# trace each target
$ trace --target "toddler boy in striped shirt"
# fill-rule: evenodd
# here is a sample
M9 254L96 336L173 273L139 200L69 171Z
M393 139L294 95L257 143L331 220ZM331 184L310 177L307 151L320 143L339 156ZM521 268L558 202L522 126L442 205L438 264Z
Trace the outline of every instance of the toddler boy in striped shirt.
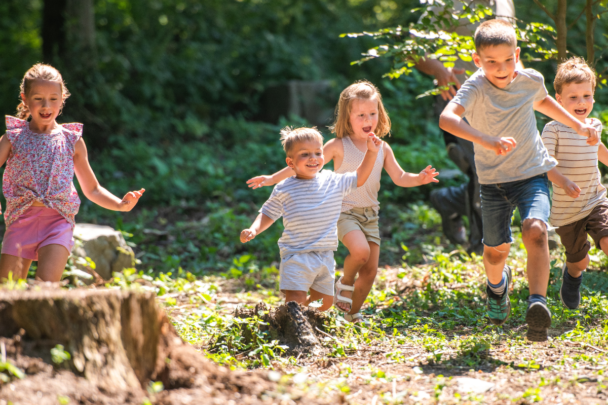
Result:
M286 296L286 302L293 301L306 305L322 298L321 312L328 309L333 305L334 293L335 263L333 253L338 248L337 224L341 211L342 201L344 197L365 183L372 171L382 141L371 133L367 140L367 151L363 160L355 172L340 174L326 170L322 170L324 163L322 135L314 128L303 128L293 129L286 127L281 132L281 140L287 156L286 163L297 174L276 185L270 197L262 207L258 216L251 227L242 231L240 238L243 243L250 241L258 234L267 229L276 220L283 216L284 231L278 242L281 254L280 277L280 289Z
M588 265L590 244L586 235L591 236L597 246L608 255L608 200L606 196L606 189L601 183L598 160L608 165L608 149L600 142L591 146L571 128L553 120L545 126L542 135L543 141L550 155L558 160L558 165L548 172L548 178L553 184L551 220L566 250L566 262L563 267L563 278L560 296L563 304L570 309L576 309L580 303L580 286L583 278L582 273ZM597 118L588 118L593 108L596 79L594 71L580 58L572 58L558 66L558 70L554 83L557 101L571 114L583 123L594 126L599 135L602 131L602 124Z

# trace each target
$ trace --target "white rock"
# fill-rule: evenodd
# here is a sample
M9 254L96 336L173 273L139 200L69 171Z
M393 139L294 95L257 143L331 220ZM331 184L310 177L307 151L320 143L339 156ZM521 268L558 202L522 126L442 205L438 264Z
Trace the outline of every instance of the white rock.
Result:
M496 385L496 384L473 378L462 377L455 379L458 385L457 389L463 392L480 394L490 390Z
M79 257L89 257L95 264L95 271L105 280L109 280L112 276L112 272L119 272L126 268L130 268L134 266L134 255L133 250L127 245L122 233L108 226L89 224L76 224L74 231L74 238L76 242L72 252L73 255Z

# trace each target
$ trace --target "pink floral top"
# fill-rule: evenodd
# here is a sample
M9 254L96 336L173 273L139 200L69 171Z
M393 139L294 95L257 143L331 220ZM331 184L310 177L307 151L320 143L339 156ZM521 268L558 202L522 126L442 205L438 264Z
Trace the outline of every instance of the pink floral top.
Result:
M8 203L4 215L7 228L17 219L37 200L43 203L46 207L54 209L60 213L74 228L75 222L75 216L79 209L80 201L78 194L73 184L74 170L73 156L75 144L82 135L83 125L79 123L62 124L50 134L40 134L32 132L27 121L6 115L7 137L11 144L11 150L4 173L2 191Z

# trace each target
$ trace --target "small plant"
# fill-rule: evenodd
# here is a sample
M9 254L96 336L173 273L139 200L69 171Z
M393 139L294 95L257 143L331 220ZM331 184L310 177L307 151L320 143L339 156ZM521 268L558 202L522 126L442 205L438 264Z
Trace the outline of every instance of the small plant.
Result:
M59 366L60 365L64 362L71 359L71 357L70 353L65 350L63 345L58 344L53 348L50 351L53 363L54 363Z

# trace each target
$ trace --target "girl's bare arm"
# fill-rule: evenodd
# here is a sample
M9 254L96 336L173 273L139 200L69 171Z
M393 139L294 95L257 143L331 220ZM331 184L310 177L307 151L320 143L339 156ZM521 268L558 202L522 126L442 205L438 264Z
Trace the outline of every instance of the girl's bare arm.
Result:
M440 181L435 178L439 173L431 166L428 166L418 174L409 173L404 171L400 166L395 157L391 147L385 142L383 143L385 156L384 161L384 167L394 183L398 186L403 187L415 187L433 182L436 183Z
M73 156L75 173L84 194L88 199L104 208L116 211L129 211L135 206L145 190L133 191L126 194L122 200L111 193L100 185L89 163L87 150L83 139L81 138L75 143L75 151Z
M0 168L6 162L10 154L11 150L11 144L7 136L5 135L0 138Z

